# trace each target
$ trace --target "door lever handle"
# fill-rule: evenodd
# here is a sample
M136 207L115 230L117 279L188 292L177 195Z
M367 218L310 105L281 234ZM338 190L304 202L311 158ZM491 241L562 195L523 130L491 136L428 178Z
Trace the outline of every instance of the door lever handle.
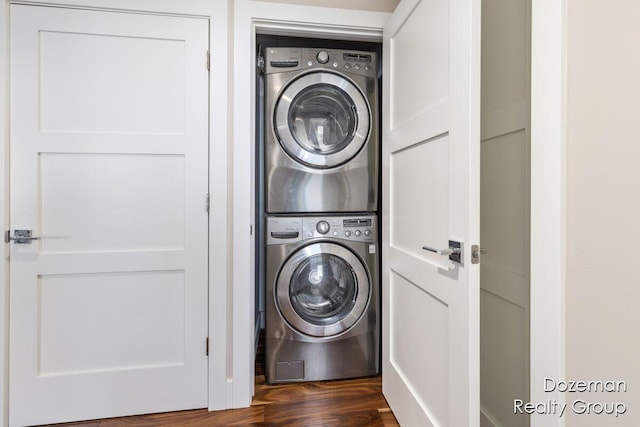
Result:
M463 267L463 243L458 241L449 240L449 247L442 249L435 248L428 246L423 246L422 249L439 255L448 256L449 260L453 261Z
M8 243L14 240L16 244L31 244L32 241L41 239L40 237L32 236L32 230L20 230L16 229L12 237L9 229L5 233L5 242Z
M461 248L452 248L438 249L427 246L423 246L422 249L425 250L441 255L449 256L455 254L460 254L461 252Z

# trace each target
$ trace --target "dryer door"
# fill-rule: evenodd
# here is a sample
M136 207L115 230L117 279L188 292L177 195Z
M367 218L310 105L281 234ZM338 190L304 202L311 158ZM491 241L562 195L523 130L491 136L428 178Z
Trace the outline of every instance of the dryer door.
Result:
M276 282L275 295L279 310L289 325L303 334L316 337L327 337L341 334L355 325L367 308L371 292L369 276L365 267L359 258L351 251L340 245L325 242L311 244L300 249L291 256L283 266Z
M352 82L342 75L328 72L313 72L300 77L285 88L279 97L274 113L274 127L282 147L295 161L314 168L329 168L338 166L347 162L357 155L366 142L370 132L371 115L369 106L361 91Z

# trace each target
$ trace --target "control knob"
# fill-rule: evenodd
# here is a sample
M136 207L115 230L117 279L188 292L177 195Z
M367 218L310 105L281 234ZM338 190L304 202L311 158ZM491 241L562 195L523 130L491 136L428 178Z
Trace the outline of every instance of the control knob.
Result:
M330 226L328 222L323 220L324 221L319 221L316 225L316 230L321 234L325 234L330 230Z
M324 51L319 51L316 56L317 61L322 64L326 64L329 60L329 56L328 52Z

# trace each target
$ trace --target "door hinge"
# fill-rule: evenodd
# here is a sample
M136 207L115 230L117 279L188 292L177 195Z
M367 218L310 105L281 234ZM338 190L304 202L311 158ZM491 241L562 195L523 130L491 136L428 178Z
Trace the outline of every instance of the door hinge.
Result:
M263 56L262 55L258 55L256 61L256 65L260 74L264 74L265 68L265 61Z
M207 70L210 70L210 52L211 51L207 50L206 55L206 60Z
M209 337L207 337L206 340L206 350L205 348L206 356L210 355L209 354Z
M210 196L207 192L206 197L206 209L207 213L210 213Z

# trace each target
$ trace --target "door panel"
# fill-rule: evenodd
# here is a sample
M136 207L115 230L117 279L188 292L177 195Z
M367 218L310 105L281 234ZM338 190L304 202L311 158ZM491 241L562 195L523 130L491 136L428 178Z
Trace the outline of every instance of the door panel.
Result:
M389 173L393 178L390 190L391 196L390 205L392 222L390 226L393 231L390 244L392 248L396 248L438 267L447 268L450 262L437 255L422 249L424 242L446 242L448 238L449 220L448 191L448 157L449 153L448 138L444 135L428 141L424 141L391 153ZM407 227L402 224L420 224L424 222L429 223L431 227ZM421 186L413 191L408 190L414 188L417 182L425 182L430 180L430 185Z
M10 228L31 230L41 239L28 244L10 243L10 425L17 426L206 407L207 403L207 241L208 216L205 202L208 189L208 74L205 63L208 46L208 20L200 19L20 5L11 5L11 171Z
M102 372L120 369L139 369L151 366L179 366L184 364L185 314L184 300L185 282L184 271L135 272L88 274L50 274L41 276L38 288L39 309L40 317L38 322L40 350L38 357L40 376L47 376ZM154 303L149 305L149 295L154 295ZM69 301L81 301L83 304L70 304ZM140 313L140 307L145 307L144 313Z
M390 289L389 293L393 304L390 321L391 332L390 355L391 363L406 385L413 390L421 407L428 407L428 417L440 425L447 425L449 393L447 369L449 356L447 342L447 332L449 320L448 308L446 303L415 282L401 276L392 271L389 284ZM413 323L422 325L420 341L416 343L413 331L405 326ZM432 348L442 349L442 351L431 351Z
M413 0L401 2L384 30L383 155L383 392L402 426L473 426L479 424L479 267L471 263L470 245L478 244L479 232L480 101L479 96L480 65L479 58L480 3L476 0ZM425 251L423 245L443 250L449 246L449 240L463 242L462 265L453 263L447 256Z
M183 113L185 104L185 62L175 60L185 55L185 40L177 40L139 37L132 35L93 34L49 31L41 31L39 44L41 48L40 60L41 82L41 132L73 132L165 134L184 134L185 118ZM96 76L100 76L100 84L96 84ZM65 104L65 109L60 109L61 102ZM70 92L74 94L73 99L69 99Z
M70 153L41 153L39 157L40 171L40 206L42 211L41 232L44 238L41 243L41 253L46 254L81 252L161 250L185 250L185 156L176 154Z
M482 0L482 117L481 168L481 245L488 250L481 263L481 427L527 427L530 423L530 416L513 413L513 397L529 401L529 326L530 304L529 299L530 145L530 0Z
M449 96L449 0L414 1L413 9L389 38L391 56L389 63L389 73L384 74L390 78L391 89L390 94L390 129L394 129L436 105ZM409 82L420 82L420 84L406 84Z

